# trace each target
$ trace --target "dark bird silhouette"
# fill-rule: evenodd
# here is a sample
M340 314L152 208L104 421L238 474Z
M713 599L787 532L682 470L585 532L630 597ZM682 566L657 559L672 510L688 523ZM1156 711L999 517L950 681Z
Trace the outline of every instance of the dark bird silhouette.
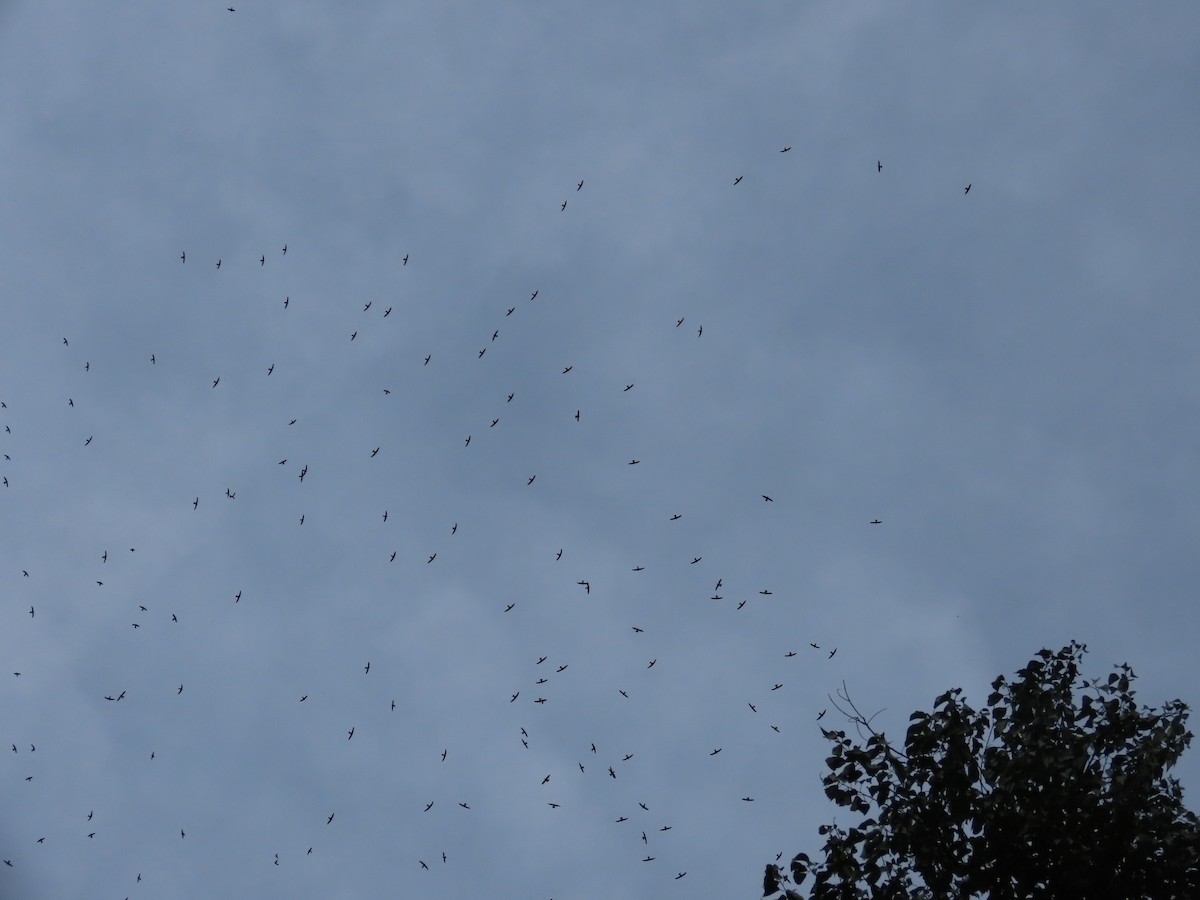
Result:
M616 823L621 823L627 821L628 821L628 817L621 816L616 820Z
M384 315L382 316L386 318L392 311L392 307L390 307L385 310Z
M447 749L444 749L441 755L441 761L445 762L447 755L448 751L448 747Z
M335 815L335 813L331 813L329 817L327 819L327 825L331 823Z
M631 626L633 631L636 633L643 633L644 631L645 630L637 626Z
M444 851L443 851L441 855L442 857L443 863L447 863L447 857Z
M275 366L273 362L269 367L267 371L268 376L270 376L273 372Z
M351 341L355 340L358 331L354 331L350 337Z
M560 210L561 211L565 210L567 203L568 202L564 200L562 203Z
M643 862L647 862L656 860L655 859L655 858L656 857L648 856L643 859Z
M371 458L373 458L377 455L381 448L380 447L376 447L370 454Z
M457 529L458 525L455 522L452 526L451 533L452 535L456 534Z
M368 661L365 666L364 670L364 674L369 674L370 666L370 662Z
M550 779L550 775L548 773L543 779L541 783L543 785L547 783Z
M535 479L536 475L532 476L530 476L527 482L527 485L531 485Z
M536 664L540 664L544 662L548 659L548 656L543 656L538 659Z
M876 519L872 520L871 520L869 524L877 525L878 524L882 524L882 520Z
M752 703L748 703L749 708L754 712L756 713L757 711L756 707Z
M651 668L655 665L657 661L656 658L651 660L648 664L647 669Z
M498 336L498 329L494 331L494 332L491 339L493 341L495 341Z
M556 669L556 673L560 673L562 672L567 668L569 664L562 664Z
M675 880L679 880L686 876L687 872L686 871L678 873L675 877Z
M290 301L290 297L285 297L285 300L283 304L284 308L287 309Z
M218 270L221 266L221 259L218 259L217 263L216 261L216 267Z
M698 329L698 337L702 336L703 331L703 327L701 324Z
M504 611L507 612L512 610L515 606L515 602L507 605Z
M265 264L265 255L261 255L260 258L260 266L264 266Z
M282 248L282 255L286 255L288 247L286 243Z
M240 599L242 595L242 591L240 590L236 593L235 598L235 603L240 601Z
M632 571L637 572L643 571L645 567L638 565L640 566L637 566L633 567Z
M373 301L369 301L364 305L363 312L368 311L373 303Z
M391 702L391 710L394 711L395 709L396 704L394 698Z
M746 600L743 600L738 603L737 608L739 610L743 608L746 604Z
M435 801L430 801L426 806L424 810L426 812L428 812L432 807L433 806Z
M458 805L465 809L470 809L470 808L466 803L462 802L461 801Z
M773 592L769 591L771 590L764 589L757 592L761 595L767 596L771 596Z
M352 739L355 729L353 726L349 731L348 734L348 740Z
M785 153L791 150L792 149L790 146L786 146L779 152L784 153Z
M611 778L616 779L616 774L613 768L612 767L608 767L608 774L609 772Z
M972 185L970 183L965 187L964 192L964 194L968 194L970 190Z
M691 562L691 564L695 564L701 561L702 557L695 557Z
M780 731L779 727L776 725L770 725L771 729L777 733L781 732Z
M584 180L580 179L582 180L577 184L577 191L581 190L582 187L584 183Z
M734 185L737 185L742 180L743 176L737 176L734 181Z
M564 368L562 374L566 374L573 370L573 365Z
M767 495L761 495L763 500L766 502L773 502L773 498Z
M681 518L681 514L675 514L670 517L670 521L674 521L679 519Z
M535 290L531 295L530 300L535 300L539 293L539 290L535 289Z
M408 253L403 257L402 262L402 266L406 266L409 258L409 257Z
M629 384L624 387L624 392L628 392L630 390L634 387L634 384Z
M506 401L507 402L511 402L515 395L515 392L508 394Z
M720 753L722 748L715 748L714 750L710 752L710 756L714 756Z
M385 524L388 518L388 513L386 509L385 512L382 514L382 518Z
M431 354L426 356L423 365L428 365L429 362L431 358Z
M685 317L680 317L676 322L676 326L674 327L680 327L685 320Z
M85 446L89 446L93 439L93 436L89 436L89 437L85 442Z
M793 657L797 655L795 651L790 651L784 655L787 658Z
M422 868L428 870L428 866L424 861L420 860L418 860Z
M827 711L827 709L823 709L821 713L816 717L818 721L822 718L823 718Z
M469 446L471 439L471 435L468 435L465 440L465 445L463 446Z
M782 688L783 685L781 683L777 683L773 685L772 690L773 691L777 690Z
M487 347L485 347L478 352L478 357L476 358L482 358L482 357L486 352Z
M510 703L515 702L515 701L519 696L519 691L513 694L512 694L510 699Z
M881 172L882 170L882 165L881 161L877 161L877 172Z
M181 260L182 263L186 263L186 252L182 251L180 256Z
M577 409L577 410L574 417L577 422L580 420L580 410Z
M817 649L820 649L819 645L815 643L809 642L810 647Z
M495 427L495 425L501 420L498 418L494 418L496 419L493 419L489 427Z
M590 748L594 755L595 754L597 753L596 745L592 742Z
M660 828L660 832L664 832L670 830L671 830L672 826L663 826Z
M507 309L506 313L506 317L511 315L515 310L515 307L511 307Z
M590 581L582 580L576 583L585 587L586 594L590 594Z
M433 562L436 558L437 554L436 552L429 556L427 560L427 564Z
M750 797L743 797L742 800L746 802L753 802L754 798Z
M838 648L835 647L830 653L829 653L827 658L831 659L836 653Z

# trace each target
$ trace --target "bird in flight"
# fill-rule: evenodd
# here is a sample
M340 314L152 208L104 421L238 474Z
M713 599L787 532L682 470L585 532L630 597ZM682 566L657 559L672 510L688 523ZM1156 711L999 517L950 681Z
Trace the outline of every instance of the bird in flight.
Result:
M756 713L757 711L756 707L751 703L748 703L749 708L754 712Z
M186 263L186 252L184 251L185 252L181 252L180 258L182 263Z
M838 648L835 647L830 653L829 653L827 658L831 659L836 653Z
M743 176L737 176L734 181L734 185L737 185L742 180Z
M643 633L644 631L645 630L637 626L631 626L632 630L636 633Z
M424 861L420 860L418 860L422 868L428 870L428 866Z
M580 410L577 409L576 413L574 417L577 422L580 420Z
M536 475L534 475L529 477L527 484L528 485L532 484L536 477Z
M437 554L436 552L429 556L427 560L427 564L433 562L436 558Z
M331 813L329 817L327 819L327 825L331 823L335 815L335 813Z
M363 312L368 311L373 303L373 301L369 301L364 305Z
M784 153L785 153L791 150L792 149L790 146L786 146L779 152Z
M826 714L827 710L828 709L825 709L816 717L818 721Z
M881 172L882 170L882 165L881 161L877 161L877 172Z
M368 661L364 669L364 674L369 674L370 666L370 662Z
M968 194L970 190L972 185L970 183L965 187L964 192L964 194Z
M511 611L515 606L515 602L507 605L505 609L505 612Z
M462 802L458 803L462 808L467 809L469 810L470 808L466 803Z
M772 691L778 690L782 688L783 687L782 683L777 683L772 687Z
M681 518L681 514L675 514L670 517L670 521L674 521L679 519Z
M269 367L267 371L268 377L272 374L274 367L274 363L272 363Z
M403 257L402 262L402 266L408 265L407 264L409 258L409 255L407 254Z
M431 354L426 356L423 365L428 365L429 362L431 358Z
M793 657L797 655L795 651L789 651L789 652L785 654L785 658L789 658Z
M644 566L637 566L633 567L632 571L637 572L643 571L644 570Z
M872 520L871 520L869 524L877 525L878 524L882 524L882 520L876 519Z
M353 726L349 731L348 734L348 740L352 739L355 729Z
M564 200L561 206L560 211L564 211L567 204L567 201Z
M540 290L536 289L535 290L531 295L530 299L531 301L535 299L538 295Z
M702 557L695 557L691 562L691 564L695 564L702 560Z
M577 191L581 190L582 187L584 183L584 180L580 179L582 180L577 184Z
M447 756L448 748L444 749L441 755L441 759L443 762L445 761Z
M194 510L198 508L198 497L196 497L193 502L193 506Z
M769 496L764 494L765 495L761 495L763 500L766 502L773 502L773 498Z
M385 310L383 317L387 317L392 311L392 307L390 307Z
M515 310L515 307L510 307L506 312L506 317L511 315Z
M433 806L435 801L430 801L426 806L424 810L426 812L428 812L432 807Z
M286 256L287 250L287 244L284 244L282 248L282 254Z
M380 447L376 447L370 454L371 458L374 458L378 453L380 451Z
M657 661L656 658L651 660L648 664L647 669L651 668L655 665Z
M573 365L564 368L562 374L566 374L573 370Z
M216 261L216 267L218 270L221 266L221 259L218 259L217 263Z
M289 303L290 301L290 297L285 297L285 301L284 301L283 305L285 309L288 308Z
M265 255L261 255L260 258L260 266L266 265L265 264Z

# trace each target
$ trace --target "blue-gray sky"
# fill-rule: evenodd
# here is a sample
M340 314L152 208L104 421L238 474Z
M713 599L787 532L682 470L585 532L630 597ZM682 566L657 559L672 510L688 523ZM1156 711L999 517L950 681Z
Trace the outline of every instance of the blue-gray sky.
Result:
M385 896L569 898L754 896L766 861L821 846L816 827L839 814L822 793L824 726L846 727L827 697L843 684L886 733L901 739L910 713L953 685L981 704L991 679L1076 638L1096 674L1128 660L1144 703L1196 699L1200 509L1196 380L1200 11L1192 4L713 3L386 3L135 3L10 3L0 8L0 401L0 585L0 856L0 897ZM1194 758L1178 769L1186 791L1197 783Z

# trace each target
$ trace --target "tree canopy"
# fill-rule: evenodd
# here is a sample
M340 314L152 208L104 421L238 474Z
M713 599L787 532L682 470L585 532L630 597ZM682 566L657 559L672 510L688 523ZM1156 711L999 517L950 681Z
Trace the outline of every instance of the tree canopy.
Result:
M895 898L987 898L991 900L1079 897L1162 898L1200 896L1200 823L1183 805L1181 784L1166 774L1190 743L1187 704L1175 699L1158 710L1134 704L1133 669L1123 663L1102 682L1082 680L1078 671L1087 646L1073 642L1056 653L1043 648L1011 681L998 676L982 710L970 708L957 687L936 698L932 712L917 711L911 715L903 750L893 747L842 693L861 743L841 731L821 730L833 746L823 781L827 797L863 817L855 826L823 825L823 860L815 863L803 852L793 858L787 871L774 864L766 866L764 896L781 894L788 900L891 900ZM811 874L814 880L806 895L799 890Z

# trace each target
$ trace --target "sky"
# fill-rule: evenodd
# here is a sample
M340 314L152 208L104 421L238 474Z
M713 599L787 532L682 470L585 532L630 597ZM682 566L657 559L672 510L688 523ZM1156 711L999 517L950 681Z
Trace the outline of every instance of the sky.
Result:
M853 729L832 701L843 688L886 735L902 741L909 715L952 686L982 706L994 678L1074 639L1088 645L1085 675L1132 665L1140 703L1196 702L1200 508L1197 280L1200 10L1194 5L719 2L316 3L311 0L97 4L8 1L0 10L0 661L0 897L554 898L757 896L765 864L822 846L818 825L855 819L823 797L824 727ZM1200 768L1186 753L1176 772L1191 808Z

